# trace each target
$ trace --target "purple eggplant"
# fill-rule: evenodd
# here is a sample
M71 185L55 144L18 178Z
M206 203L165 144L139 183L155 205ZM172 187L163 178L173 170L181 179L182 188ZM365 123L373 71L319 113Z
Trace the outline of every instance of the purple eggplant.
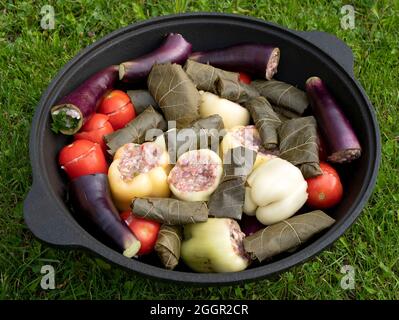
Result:
M213 66L227 70L239 72L246 72L259 77L265 78L268 80L272 79L277 70L280 57L280 49L272 45L256 44L250 43L236 45L222 49L192 53L190 59L203 63L208 63Z
M318 124L319 129L323 136L328 148L328 155L327 160L338 163L350 162L360 157L361 153L361 147L357 137L349 121L344 114L340 106L328 90L324 82L318 77L311 77L306 82L306 91L309 98L312 110Z
M78 177L72 180L69 185L69 199L76 213L82 215L106 236L114 242L123 251L123 255L130 258L136 255L141 246L140 242L133 234L127 226L123 223L111 198L107 174L93 174Z
M162 46L147 54L130 61L124 62L119 65L119 79L125 82L137 82L147 77L151 70L152 66L156 63L160 64L169 62L173 63L182 64L185 62L192 51L192 45L184 39L182 35L177 33L169 33L161 45Z
M52 107L51 114L53 120L52 129L56 133L60 132L67 135L72 135L79 131L82 126L95 112L101 99L107 92L111 90L118 78L118 65L112 65L98 72L85 81L73 91L61 99L58 104Z

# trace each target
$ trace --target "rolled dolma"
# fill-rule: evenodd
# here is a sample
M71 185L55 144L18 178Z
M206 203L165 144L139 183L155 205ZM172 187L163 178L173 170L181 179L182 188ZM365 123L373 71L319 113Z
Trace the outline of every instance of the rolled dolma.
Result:
M290 111L287 109L286 109L272 105L272 107L274 111L280 119L283 122L289 120L289 119L298 118L301 116L296 113L291 111Z
M133 213L138 216L170 225L181 225L190 223L203 222L208 219L208 208L206 202L200 201L185 201L169 198L137 198L132 201L131 208Z
M167 124L165 120L161 114L156 111L151 105L148 108L125 126L125 127L114 132L104 137L110 154L114 154L120 147L127 143L135 143L140 144L146 141L150 141L155 137L151 135L151 132L159 131L163 131L167 129Z
M136 114L137 115L141 114L148 106L152 106L155 110L160 110L159 106L151 95L147 90L139 89L135 90L128 90L127 93L129 96L131 100L135 110Z
M205 118L195 121L187 128L179 129L173 128L164 133L165 140L171 161L176 160L179 156L187 151L208 148L218 153L219 144L224 135L224 127L223 120L220 115L215 114Z
M297 247L305 242L314 235L331 226L336 221L319 209L311 212L295 216L264 228L245 238L243 242L245 250L252 258L261 261L281 253Z
M185 65L184 69L196 86L198 90L201 90L213 93L221 97L237 103L241 103L246 101L249 99L259 96L259 92L253 87L240 81L238 73L223 70L210 65L197 62L192 60L188 60Z
M220 78L233 81L239 81L239 74L234 72L227 71L214 67L210 65L197 62L189 59L185 64L184 69L187 74L196 86L198 90L202 90L218 94L216 84L217 80Z
M256 158L257 152L253 150L240 146L229 150L226 154L224 158L222 179L218 187L211 196L208 202L209 214L210 215L220 218L231 218L241 220L245 197L245 182L248 175L251 171Z
M302 115L305 110L308 106L309 102L305 92L287 83L281 81L273 80L268 81L262 80L256 80L251 82L251 85L255 87L261 95L265 97L272 103L278 107L297 114Z
M243 103L247 101L260 95L258 91L252 86L248 84L243 83L239 80L235 80L227 79L219 77L216 84L217 86L217 94L221 97L237 103Z
M213 129L220 130L224 129L224 125L222 117L219 115L215 114L198 120L193 123L189 126L195 129L205 129L209 130Z
M175 226L163 224L160 229L156 243L154 248L162 263L166 269L173 270L177 265L179 261L180 257L181 246L182 236L182 230L181 226Z
M147 81L149 91L162 110L167 121L176 121L176 128L184 128L194 121L200 118L199 110L200 100L200 96L194 84L188 76L183 70L181 66L177 64L165 63L167 64L155 64L152 68Z
M245 106L249 111L257 129L258 129L262 144L266 150L275 149L278 145L278 137L277 130L282 123L279 117L274 111L272 107L265 97L258 97L248 101Z
M290 162L299 168L305 178L310 178L322 174L319 164L318 142L317 127L315 118L311 116L288 120L281 125L278 131L280 143L280 157Z

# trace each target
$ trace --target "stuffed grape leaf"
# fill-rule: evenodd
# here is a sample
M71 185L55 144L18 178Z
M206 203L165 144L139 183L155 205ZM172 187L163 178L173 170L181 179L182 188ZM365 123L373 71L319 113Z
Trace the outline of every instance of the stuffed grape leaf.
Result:
M240 220L242 215L245 197L245 184L247 176L251 171L256 158L256 151L240 146L229 150L226 154L223 161L223 175L220 183L218 187L210 197L208 203L209 211L209 215L221 218L232 218Z
M270 102L274 104L278 107L297 114L298 115L302 115L305 110L308 106L309 102L305 92L287 83L281 81L273 80L265 81L267 80L256 80L251 83L258 91L261 95L267 98Z
M299 168L305 178L313 177L322 174L319 164L319 159L318 140L316 120L312 115L307 117L303 117L286 121L281 125L278 131L280 143L280 157L290 162Z
M207 91L234 102L241 103L255 97L259 96L259 92L253 87L240 81L239 80L239 74L234 72L226 71L212 66L208 64L203 64L192 60L188 60L185 65L184 69L199 90Z
M245 250L253 259L257 259L260 261L270 258L278 254L292 249L304 243L314 235L329 227L336 221L319 209L311 212L299 215L269 226L245 238L243 242Z
M180 155L190 150L209 149L218 152L220 142L223 137L224 131L224 127L223 120L220 115L211 115L211 116L195 121L187 128L177 129L175 128L171 129L164 133L165 140L167 145L169 155L172 162L177 160Z
M160 111L160 109L158 105L154 99L151 95L147 90L139 89L135 89L137 90L129 90L126 92L130 98L131 101L134 106L134 111L135 109L136 116L142 113L147 107L151 105L153 107L158 111Z
M278 137L277 130L282 123L279 117L274 111L272 107L265 97L258 97L248 101L245 106L249 111L261 138L263 147L268 150L275 149L278 145Z
M159 231L157 240L154 248L161 261L166 269L173 270L177 265L179 261L180 257L180 253L182 237L182 228L179 226L175 226L163 224Z
M110 154L114 154L120 147L127 143L135 143L140 144L146 141L150 141L155 137L150 135L151 132L159 131L163 131L167 129L167 124L165 120L161 114L156 111L152 106L149 106L139 115L134 119L128 123L125 127L105 136L105 140Z
M137 198L132 201L131 208L135 215L148 219L171 225L181 225L190 223L203 222L208 220L208 208L206 202L198 201L186 201L170 198Z
M162 110L163 113L167 121L176 121L176 128L184 128L194 121L200 118L199 110L200 100L200 95L194 84L188 76L183 70L181 66L177 64L166 63L164 64L155 64L152 68L147 81L149 91Z
M210 65L197 62L189 59L185 64L184 69L187 74L191 79L196 86L198 90L202 90L218 94L216 84L217 80L220 78L226 79L234 81L238 81L239 77L238 73L227 71L214 67Z
M217 94L221 97L240 104L259 96L259 92L252 86L248 84L242 83L241 81L222 78L217 79Z

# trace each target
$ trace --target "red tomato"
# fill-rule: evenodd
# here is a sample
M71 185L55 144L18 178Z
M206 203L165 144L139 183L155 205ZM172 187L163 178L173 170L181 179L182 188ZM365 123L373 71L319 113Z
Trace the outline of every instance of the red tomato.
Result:
M248 74L241 72L239 74L239 80L243 83L250 84L251 82L251 78Z
M113 90L108 94L104 97L97 111L100 113L108 115L110 122L114 130L117 130L124 127L125 125L136 117L134 106L131 101L129 96L124 92L120 90Z
M308 186L308 197L307 204L312 207L318 209L324 209L332 207L340 202L342 198L343 192L343 188L338 174L335 169L328 164L324 162L320 162L320 167L323 173L322 175L311 178L306 179Z
M135 216L130 211L126 211L120 214L121 217L129 227L130 229L141 243L141 247L137 255L144 255L150 253L153 249L155 245L160 227L160 225L158 222L149 220L139 217Z
M98 173L102 173L106 174L108 171L108 166L103 152L99 144L86 140L76 140L71 144L66 146L60 151L59 158L59 163L62 169L66 172L70 179L73 179L85 175Z
M106 150L106 146L103 136L112 133L114 130L111 124L107 115L96 113L88 120L78 133L74 135L75 140L83 139L98 143L102 148L103 152Z

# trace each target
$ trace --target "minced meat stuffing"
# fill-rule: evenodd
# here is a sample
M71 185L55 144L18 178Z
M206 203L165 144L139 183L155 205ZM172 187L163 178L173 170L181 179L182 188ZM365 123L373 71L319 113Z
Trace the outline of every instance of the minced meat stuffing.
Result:
M216 178L216 172L218 164L213 161L210 156L199 152L189 152L179 158L175 166L172 170L169 177L169 183L173 184L178 189L184 192L193 192L206 190L212 186Z
M121 158L118 168L121 175L122 179L127 180L132 179L136 176L141 173L146 173L159 165L163 152L161 147L154 143L143 143L142 145L138 145L131 143L125 146Z
M261 146L262 143L258 132L255 126L251 125L250 125L239 129L232 132L232 137L238 141L240 145L257 152Z

